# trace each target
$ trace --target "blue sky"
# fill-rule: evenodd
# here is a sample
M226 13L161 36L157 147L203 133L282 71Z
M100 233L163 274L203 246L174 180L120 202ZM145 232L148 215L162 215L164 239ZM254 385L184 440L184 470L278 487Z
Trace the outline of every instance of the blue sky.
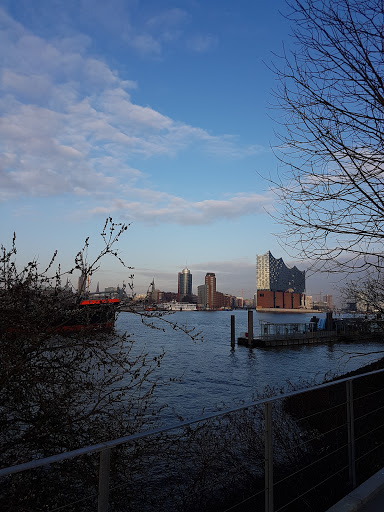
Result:
M121 257L134 268L136 292L144 292L154 276L157 287L168 292L177 289L177 274L187 263L193 275L193 287L203 283L205 272L216 272L219 291L251 297L255 291L255 256L268 251L293 263L272 234L280 231L266 212L274 210L274 198L262 176L274 175L279 165L271 150L276 126L268 107L275 78L266 65L288 40L289 24L279 12L286 9L284 2L208 1L72 0L2 0L0 10L1 93L0 100L0 176L1 242L7 245L16 230L19 263L37 256L43 264L56 248L63 267L68 268L86 236L91 236L91 253L100 247L99 234L106 217L131 224L120 244ZM107 259L93 285L114 286L127 279L127 271ZM309 285L308 293L321 291Z

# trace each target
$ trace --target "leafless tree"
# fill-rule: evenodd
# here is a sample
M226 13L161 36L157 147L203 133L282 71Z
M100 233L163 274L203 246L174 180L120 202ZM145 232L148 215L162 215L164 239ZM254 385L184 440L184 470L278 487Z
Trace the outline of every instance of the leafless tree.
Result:
M367 313L375 313L381 316L384 314L384 279L381 273L374 272L376 273L369 273L362 279L349 282L343 287L342 291L343 299L347 302L354 303L358 312ZM383 329L384 325L379 324Z
M292 43L273 64L278 82L275 105L281 128L279 132L280 144L275 150L285 169L274 183L281 207L277 217L286 227L281 239L304 258L318 262L317 268L328 271L362 271L373 267L382 267L383 261L382 243L384 236L384 82L384 3L380 0L292 0L288 17L292 24Z
M138 432L151 427L159 421L159 412L163 406L156 398L156 388L161 378L159 370L165 352L160 347L157 354L149 354L144 348L138 347L130 333L112 329L94 329L93 317L104 319L105 308L113 307L113 303L82 305L87 293L83 286L76 292L68 288L67 281L73 273L80 274L83 283L97 271L104 257L115 257L130 275L131 271L120 256L118 245L128 226L114 222L108 217L101 233L103 248L92 257L93 250L87 237L83 248L75 255L73 267L64 271L56 262L57 251L45 268L34 258L20 268L17 259L17 248L15 235L9 249L2 245L0 251L0 467L6 467ZM0 480L0 509L5 511L25 511L62 508L63 504L81 501L84 510L94 510L93 501L83 503L84 497L93 495L96 487L98 462L96 457L85 457L79 465L72 461L31 472L24 472ZM144 447L116 450L120 453L111 463L116 476L134 472L132 478L145 473L137 452L148 457L155 450L149 440ZM137 311L128 295L124 301L124 310L140 315L147 328L180 330L193 340L200 339L200 335L192 329L178 325L164 312L149 313ZM66 328L78 324L85 329L75 330ZM125 501L120 509L127 510ZM128 282L132 283L133 276L129 275ZM122 499L120 494L113 499Z
M0 264L0 466L5 467L28 461L34 458L41 458L135 432L146 426L158 409L154 399L157 380L156 371L164 355L161 349L155 357L138 348L129 334L113 330L105 331L84 330L63 332L62 328L74 317L88 321L80 302L85 298L79 293L74 293L63 286L67 276L76 270L86 278L95 272L103 257L110 255L120 259L116 244L128 227L108 219L101 234L105 246L92 261L88 256L89 240L76 256L73 268L63 273L60 266L54 269L56 252L47 268L41 268L38 261L32 259L22 268L18 267L16 257L17 252L15 238L10 249L1 246ZM33 475L27 474L0 482L0 509L5 510L29 510L50 505L54 509L65 497L63 488L68 494L85 493L87 479L90 485L95 474L93 460L87 459L76 470L72 466L55 478L55 470L48 476L44 470ZM61 487L56 484L65 481L69 485ZM82 487L77 484L81 479Z

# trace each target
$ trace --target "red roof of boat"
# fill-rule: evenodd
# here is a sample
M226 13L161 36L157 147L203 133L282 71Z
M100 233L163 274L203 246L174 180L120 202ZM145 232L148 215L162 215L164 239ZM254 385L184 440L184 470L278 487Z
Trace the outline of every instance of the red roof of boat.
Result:
M80 303L81 305L100 304L104 304L119 303L120 301L120 299L90 299L88 300L84 300Z

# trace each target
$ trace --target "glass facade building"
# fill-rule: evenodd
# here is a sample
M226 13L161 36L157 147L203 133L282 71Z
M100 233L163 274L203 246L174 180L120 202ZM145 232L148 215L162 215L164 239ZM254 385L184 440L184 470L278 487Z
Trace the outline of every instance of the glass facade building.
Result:
M178 300L182 300L182 298L188 295L192 295L192 274L191 274L189 269L188 268L184 268L181 272L178 273Z
M302 294L305 290L305 271L298 270L296 266L291 268L287 267L281 258L278 259L274 258L270 251L269 251L263 255L257 255L256 274L257 290L281 291L285 292L287 291Z

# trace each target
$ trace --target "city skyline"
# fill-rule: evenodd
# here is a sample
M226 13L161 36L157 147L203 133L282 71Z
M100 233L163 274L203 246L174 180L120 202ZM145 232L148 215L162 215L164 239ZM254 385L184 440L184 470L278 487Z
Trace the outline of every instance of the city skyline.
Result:
M0 9L2 45L0 116L1 120L0 185L1 243L8 248L16 231L19 266L35 257L45 266L56 249L62 269L69 269L86 237L90 237L89 258L100 250L100 233L106 217L131 224L119 246L121 258L134 269L136 291L140 293L147 289L154 275L161 288L170 290L175 268L182 268L186 259L198 282L207 272L214 271L225 289L236 296L250 294L255 255L269 249L290 263L296 257L282 250L275 235L280 229L269 215L276 205L267 179L276 175L278 164L271 148L277 141L273 131L282 113L270 110L276 80L268 66L273 54L289 47L289 21L282 15L288 10L284 0L258 5L248 0L237 6L228 0L171 4L166 1L124 2L120 0L83 2L47 2L40 0L27 4L21 0L4 0ZM128 272L111 259L106 259L96 279L104 286L128 280ZM313 291L321 292L322 284Z
M258 290L265 290L286 291L290 290L299 293L304 293L308 296L317 296L321 297L328 294L328 290L323 287L319 292L311 294L306 291L305 278L305 271L301 271L294 266L287 266L281 258L274 258L269 250L263 255L256 255L255 268L255 282L254 287L250 293L244 293L244 289L239 290L240 293L232 293L230 290L222 289L221 293L246 300L253 300L254 297ZM216 285L217 281L215 272L205 272L204 281L199 281L193 289L193 276L190 269L186 267L181 271L177 273L177 282L175 287L171 286L168 288L158 284L158 281L153 277L148 289L156 283L156 290L167 293L174 293L180 301L186 296L192 296L199 297L202 303L208 302L208 294L210 297L210 301L211 307L214 301L213 298L217 290ZM271 265L272 273L282 274L283 282L280 278L276 281L270 281L269 274L269 265ZM147 295L143 291L133 290L136 295ZM264 268L267 260L268 268ZM207 294L207 286L211 291ZM81 275L77 280L80 284ZM267 281L265 275L259 274L268 274ZM99 281L97 281L97 289L99 286ZM116 286L116 288L120 286L119 282ZM90 290L92 293L92 286Z

